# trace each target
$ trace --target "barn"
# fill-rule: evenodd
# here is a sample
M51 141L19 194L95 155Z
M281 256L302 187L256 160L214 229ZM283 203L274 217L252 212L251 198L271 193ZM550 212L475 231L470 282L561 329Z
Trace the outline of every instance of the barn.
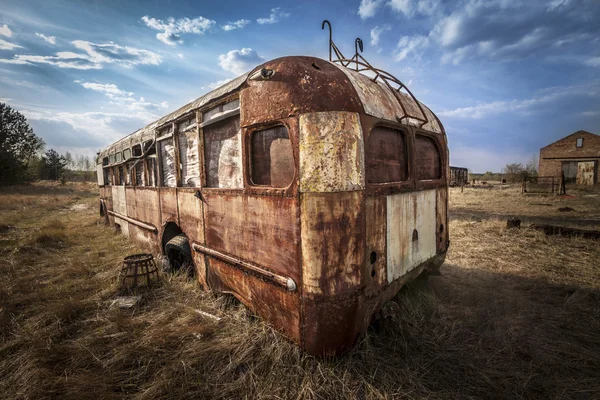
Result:
M597 184L600 180L599 163L600 165L600 135L594 134L586 131L580 130L565 137L540 149L539 166L539 176L550 176L559 177L563 172L566 183L572 183L588 185Z

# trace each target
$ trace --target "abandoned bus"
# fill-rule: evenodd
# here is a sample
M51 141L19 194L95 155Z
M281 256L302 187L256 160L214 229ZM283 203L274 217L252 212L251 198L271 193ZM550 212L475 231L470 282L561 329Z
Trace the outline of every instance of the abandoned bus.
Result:
M450 166L449 186L463 186L469 184L469 173L467 168Z
M230 293L308 352L317 355L338 353L350 348L367 328L374 314L408 282L423 273L436 273L445 258L448 245L447 199L448 155L445 131L436 116L410 94L393 89L385 72L371 67L372 78L343 63L310 57L294 56L271 60L100 151L97 168L101 197L101 212L108 223L153 252L165 254L175 264L190 257L200 284L218 292Z

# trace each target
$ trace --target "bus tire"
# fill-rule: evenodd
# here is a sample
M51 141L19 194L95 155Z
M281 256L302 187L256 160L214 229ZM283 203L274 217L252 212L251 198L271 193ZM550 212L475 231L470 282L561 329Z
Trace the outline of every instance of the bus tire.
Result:
M184 234L179 234L171 239L165 246L165 253L170 265L170 272L183 272L192 275L194 270L191 250L188 240Z

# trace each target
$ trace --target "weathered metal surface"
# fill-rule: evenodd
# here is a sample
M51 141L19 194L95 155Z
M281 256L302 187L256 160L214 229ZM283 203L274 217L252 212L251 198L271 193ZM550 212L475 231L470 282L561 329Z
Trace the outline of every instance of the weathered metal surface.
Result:
M297 292L291 292L284 288L277 286L230 264L208 256L208 283L215 290L227 293L231 293L235 296L250 309L256 312L293 341L300 342L300 300Z
M333 296L338 294L357 290L361 283L363 267L365 239L365 230L363 222L363 191L354 192L322 193L302 193L301 198L302 271L302 280L305 293Z
M179 225L178 205L177 200L177 188L160 188L159 193L160 198L161 216L161 226L169 222L174 222Z
M291 278L277 274L262 267L235 257L196 243L195 242L191 248L208 256L216 258L238 268L242 269L249 273L256 275L260 278L291 291L297 291L297 283Z
M395 280L436 254L436 189L416 192L391 195L387 197L387 274L388 282Z
M331 63L345 74L352 84L358 95L364 108L366 114L389 121L397 121L406 117L415 117L405 119L407 124L421 127L422 123L414 118L427 119L428 122L420 128L437 133L443 133L443 128L433 113L424 105L420 103L421 109L409 94L395 91L395 93L388 87L380 82L374 82L369 77L340 65Z
M370 197L365 199L366 250L364 260L363 284L365 287L365 294L369 295L378 291L381 287L387 283L387 274L386 270L387 266L387 239L387 211L386 207L387 203L385 195L376 197Z
M300 192L333 192L359 190L364 188L364 148L361 125L360 125L357 113L335 112L301 114L299 123L300 135Z
M122 215L127 215L127 207L125 191L125 187L120 185L118 186L112 186L112 198L113 202L112 207L112 211ZM129 237L128 225L127 221L114 216L114 223L120 226L121 231L125 236Z
M583 162L581 161L577 163L577 184L586 185L592 185L595 183L596 167L596 161L591 161Z
M156 227L142 222L129 217L109 210L108 212L109 214L119 218L142 228L153 232L157 232L157 228Z
M205 199L204 218L206 230L206 246L261 266L267 267L279 274L291 277L296 282L300 282L300 269L298 265L300 236L299 221L298 198L293 198L266 196L243 196L239 194L223 194L206 191L203 195Z
M266 81L249 81L240 96L243 106L241 116L243 126L272 121L291 116L318 111L337 111L362 112L363 108L355 91L345 75L334 65L324 60L312 57L285 57L266 62L255 69L265 68L275 70L274 77Z
M179 217L179 225L181 229L186 235L189 241L192 242L205 243L204 232L204 220L203 215L204 203L196 195L196 190L190 189L180 189L177 190L178 213Z
M449 242L448 219L448 215L447 211L448 205L448 190L445 188L436 189L436 196L437 194L436 203L436 246L438 254L446 251Z
M242 161L242 145L239 116L235 116L224 120L220 121L203 128L205 158L206 162L205 170L206 174L206 186L217 188L243 188Z

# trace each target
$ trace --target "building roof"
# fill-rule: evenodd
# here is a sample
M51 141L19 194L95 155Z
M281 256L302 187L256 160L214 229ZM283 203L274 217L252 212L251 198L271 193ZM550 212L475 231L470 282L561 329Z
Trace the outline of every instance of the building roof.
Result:
M569 138L573 136L586 136L590 135L595 137L600 136L600 135L595 134L584 130L579 130L575 132L562 138L543 147L541 148L543 149L551 146L557 143Z

